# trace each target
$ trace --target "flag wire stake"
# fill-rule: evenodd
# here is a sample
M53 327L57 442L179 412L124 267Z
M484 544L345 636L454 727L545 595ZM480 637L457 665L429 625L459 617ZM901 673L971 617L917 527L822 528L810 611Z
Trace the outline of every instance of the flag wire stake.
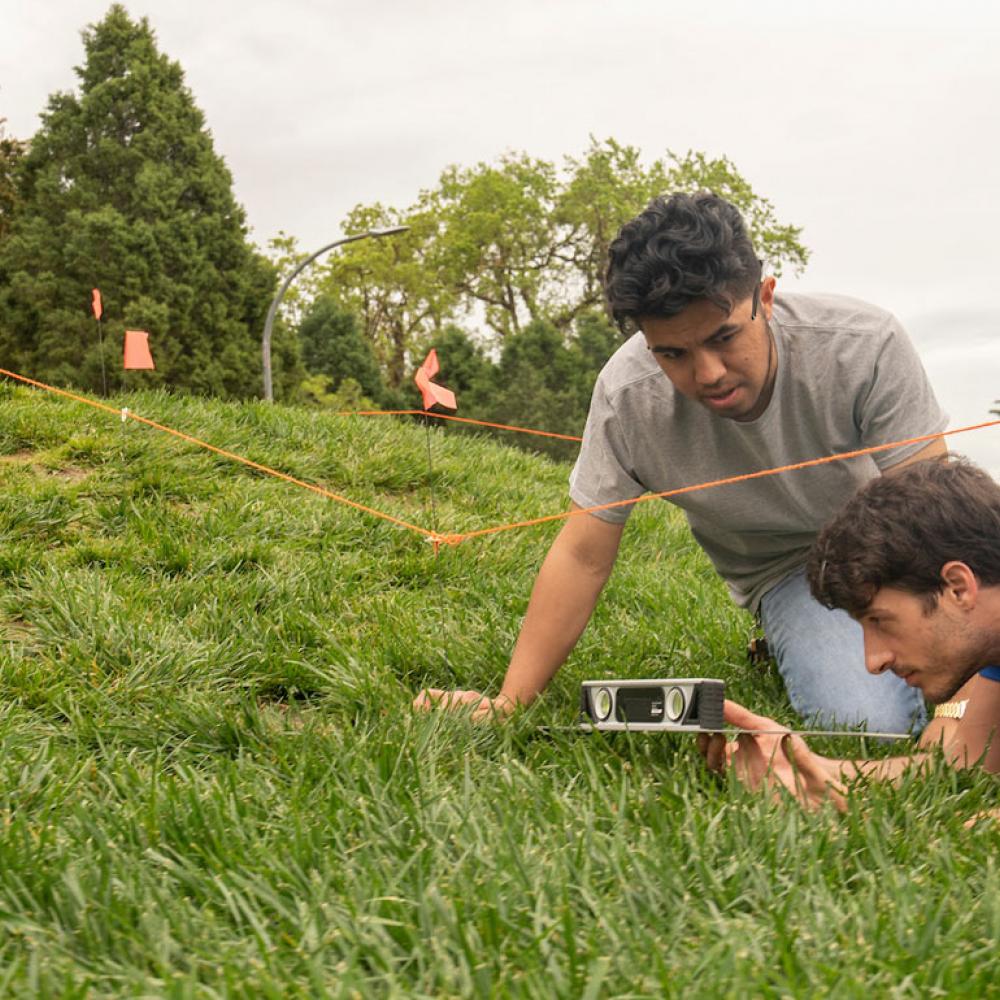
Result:
M435 557L439 554L440 542L438 534L438 524L436 510L436 501L434 487L434 472L433 468L430 429L430 423L424 420L429 476L428 481L431 512L431 526L434 534L429 539L433 545Z

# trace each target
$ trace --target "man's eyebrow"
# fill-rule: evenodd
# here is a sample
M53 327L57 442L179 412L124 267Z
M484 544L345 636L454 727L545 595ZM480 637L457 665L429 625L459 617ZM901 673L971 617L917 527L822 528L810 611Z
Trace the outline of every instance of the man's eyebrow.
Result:
M710 340L718 336L723 334L735 332L741 328L743 324L732 322L728 322L723 324L708 337L707 336L706 341Z
M736 332L742 328L742 323L726 322L702 340L701 343L707 343L719 336ZM686 348L669 345L647 345L649 350L653 353L665 353L685 350Z
M894 616L891 610L884 608L875 604L870 604L865 610L861 612L860 617L874 616L882 618L892 618Z

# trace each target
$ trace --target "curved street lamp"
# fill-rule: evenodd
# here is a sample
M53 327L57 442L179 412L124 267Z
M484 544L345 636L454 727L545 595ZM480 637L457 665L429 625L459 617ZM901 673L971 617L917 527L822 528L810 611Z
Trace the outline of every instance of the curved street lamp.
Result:
M271 339L273 323L282 299L291 283L300 272L320 255L338 246L368 238L379 238L408 231L409 226L396 226L378 230L373 230L340 239L322 247L299 264L284 281L271 304L266 320L262 341L264 396L265 401L273 402L271 354Z

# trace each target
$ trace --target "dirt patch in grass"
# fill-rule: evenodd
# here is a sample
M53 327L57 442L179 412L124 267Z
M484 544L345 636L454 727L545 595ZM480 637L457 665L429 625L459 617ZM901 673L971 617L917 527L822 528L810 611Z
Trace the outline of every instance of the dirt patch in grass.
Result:
M23 449L17 452L0 456L0 466L7 465L12 466L16 465L29 466L32 473L36 475L47 475L55 477L71 482L78 482L84 479L89 475L89 471L77 466L69 465L58 467L49 467L39 463L39 453L28 449Z
M68 466L63 468L49 469L47 470L49 474L72 482L78 482L90 475L88 471L75 466Z
M5 455L0 455L0 464L17 464L29 462L37 454L33 451L26 449L14 453Z
M19 642L30 640L34 634L34 626L30 623L22 619L14 619L7 621L0 621L0 640Z

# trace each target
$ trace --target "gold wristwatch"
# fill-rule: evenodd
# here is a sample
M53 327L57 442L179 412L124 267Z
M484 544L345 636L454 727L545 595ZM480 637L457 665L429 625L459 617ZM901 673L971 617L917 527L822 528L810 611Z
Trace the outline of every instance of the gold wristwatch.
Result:
M946 702L937 705L934 712L934 718L943 718L960 720L964 716L968 702L968 698L963 700Z

